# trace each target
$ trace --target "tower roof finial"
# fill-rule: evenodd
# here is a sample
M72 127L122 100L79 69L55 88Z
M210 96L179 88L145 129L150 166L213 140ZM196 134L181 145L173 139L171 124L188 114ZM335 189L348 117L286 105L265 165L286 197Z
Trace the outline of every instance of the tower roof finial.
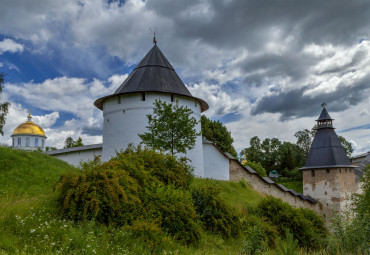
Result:
M326 108L326 103L324 102L320 105L324 108Z
M158 33L158 32L154 27L153 31L150 27L150 31L153 35L153 44L157 45L155 44L157 44L156 36Z
M32 117L30 112L30 108L29 108L28 121L31 122Z

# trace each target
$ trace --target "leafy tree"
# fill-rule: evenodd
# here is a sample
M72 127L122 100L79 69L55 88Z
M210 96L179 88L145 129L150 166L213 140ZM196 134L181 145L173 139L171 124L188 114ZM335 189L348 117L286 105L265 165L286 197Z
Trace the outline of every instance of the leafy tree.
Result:
M232 144L234 140L231 136L231 134L223 124L219 121L213 121L207 118L206 116L202 115L201 120L202 136L213 143L221 149L222 151L230 153L232 156L237 157L237 154L235 149Z
M46 146L45 149L45 151L50 151L57 150L57 148L55 147Z
M80 137L79 136L78 140L74 141L72 137L68 137L65 141L65 145L64 148L68 148L77 147L84 146L84 144L82 142L82 138Z
M247 161L243 163L244 166L248 166L250 167L257 172L260 176L265 177L266 177L266 171L261 164L262 163L251 161Z
M64 149L65 148L72 148L73 146L73 144L74 142L72 137L68 137L65 141Z
M315 131L314 127L311 131L307 129L301 130L302 131L297 131L294 135L297 139L296 145L297 144L301 150L303 150L304 153L306 158L307 158L311 145L313 137L314 137L316 129Z
M79 136L78 140L74 141L73 145L71 146L73 147L77 147L84 146L84 144L82 142L82 138L80 137Z
M346 140L343 136L338 136L339 139L345 151L346 155L350 158L353 152L353 148L351 143Z
M8 102L3 102L5 103L0 103L0 134L3 135L4 135L3 130L3 128L5 124L6 118L7 113L8 115L8 110L10 103ZM0 73L0 96L2 92L2 85L4 81L4 77L5 75L4 73Z
M193 116L191 118L192 110L185 106L179 106L178 99L175 104L163 102L160 100L156 100L154 104L153 114L147 115L148 121L148 125L147 127L148 131L143 134L138 134L144 144L154 149L157 149L165 151L170 151L171 155L178 153L186 153L187 150L194 148L196 137L201 134L196 132L195 126L199 123Z

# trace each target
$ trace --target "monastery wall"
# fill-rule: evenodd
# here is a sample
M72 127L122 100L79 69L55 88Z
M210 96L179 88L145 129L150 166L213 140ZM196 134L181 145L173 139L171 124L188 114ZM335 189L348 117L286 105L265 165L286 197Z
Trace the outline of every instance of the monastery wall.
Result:
M312 198L304 196L294 191L274 182L270 179L266 177L262 177L257 174L254 170L249 167L245 167L239 162L235 159L230 159L229 167L229 171L230 181L238 181L242 179L249 183L254 189L264 194L273 196L279 198L293 206L299 208L305 208L310 209L314 211L320 215L322 215L321 204Z

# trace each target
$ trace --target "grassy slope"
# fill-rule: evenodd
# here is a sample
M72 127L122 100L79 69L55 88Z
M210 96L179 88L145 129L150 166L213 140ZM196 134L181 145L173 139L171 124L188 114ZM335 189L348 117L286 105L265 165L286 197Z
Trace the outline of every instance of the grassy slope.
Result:
M61 174L70 171L80 171L64 162L38 152L27 152L0 147L0 230L0 254L24 253L53 254L57 253L82 254L127 254L139 254L146 253L145 244L141 244L135 239L129 237L129 233L123 229L103 226L92 222L88 222L77 224L63 220L59 215L56 208L56 192L53 191L52 186L58 179ZM226 241L217 236L204 232L202 241L198 247L183 247L175 243L171 243L165 247L168 252L183 254L239 254L242 243L242 238ZM253 206L260 200L261 195L244 182L235 183L201 179L195 179L194 183L200 185L211 183L220 187L223 198L239 210L243 210L246 206Z

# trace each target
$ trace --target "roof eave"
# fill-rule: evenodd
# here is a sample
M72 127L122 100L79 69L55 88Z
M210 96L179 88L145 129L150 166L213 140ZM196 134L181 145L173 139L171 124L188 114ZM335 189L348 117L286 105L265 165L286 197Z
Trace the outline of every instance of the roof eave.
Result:
M310 166L299 168L299 170L307 170L314 169L331 168L354 168L357 166L351 165L326 165L322 166Z
M94 103L95 107L99 108L97 109L103 110L103 105L104 101L110 98L121 95L127 94L144 93L149 92L160 93L176 95L194 99L198 101L201 107L201 112L203 112L209 109L209 106L207 102L199 98L191 96L180 94L168 92L160 91L145 91L139 92L141 91L135 91L137 92L133 92L119 93L110 95L97 99Z

